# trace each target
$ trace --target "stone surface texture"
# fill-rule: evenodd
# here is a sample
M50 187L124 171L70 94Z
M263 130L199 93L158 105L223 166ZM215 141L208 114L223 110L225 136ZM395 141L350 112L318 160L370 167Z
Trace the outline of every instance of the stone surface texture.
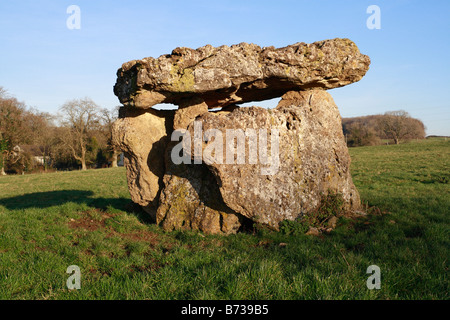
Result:
M124 152L128 184L132 201L140 205L166 230L195 230L212 234L233 234L248 223L260 223L274 229L284 220L293 220L308 214L319 206L323 195L331 191L341 193L348 211L359 210L360 200L349 171L350 159L343 134L339 111L327 89L340 87L360 80L368 70L370 59L361 53L353 42L347 39L333 39L308 44L300 43L277 49L273 47L262 48L256 45L243 43L215 48L209 45L197 49L177 48L169 55L126 62L119 70L114 92L123 104L113 128L113 142ZM177 139L171 139L173 133L180 130L195 138L199 125L203 133L215 131L220 133L220 138L201 135L199 145L192 141L188 154L189 163L174 164L171 151L182 143ZM270 99L277 97L282 99L274 109L256 107L238 107L240 103ZM158 110L151 108L157 103L171 103L178 105L178 110ZM229 152L242 142L244 147L242 152L227 158ZM232 133L244 133L244 140L226 138ZM197 150L202 152L202 161L198 163L194 161ZM262 148L262 139L267 142L267 148Z
M210 161L204 160L217 180L224 201L228 207L248 218L274 228L283 220L293 220L315 209L319 204L322 194L326 194L330 191L341 193L349 209L357 209L360 203L358 192L353 184L349 170L350 158L343 134L339 111L330 94L322 90L310 90L306 91L286 93L276 108L270 110L258 107L239 108L228 114L205 113L196 120L202 122L202 130L217 129L224 133L222 162L214 158ZM245 160L243 164L230 164L225 161L227 129L240 129L245 132L252 128L256 131L261 128L271 128L267 132L267 154L271 156L271 130L276 129L279 137L278 165L272 165L278 159L270 159L271 166L258 161L252 165L249 159L249 142L245 146ZM194 127L192 122L187 129L194 135ZM203 150L208 147L209 142L203 142Z
M210 109L240 103L265 100L278 97L289 91L297 91L312 88L330 89L344 86L360 80L368 70L370 62L369 57L360 53L357 47L350 39L337 39L320 41L309 44L298 43L282 48L267 47L262 48L257 45L244 43L231 46L214 47L207 45L196 50L183 47L174 49L170 55L163 55L155 59L151 57L124 63L117 73L118 78L114 90L121 103L140 108L148 108L159 103L170 103L178 105L184 100L194 97L201 97Z
M132 200L143 207L149 209L158 205L160 192L162 181L165 171L165 165L164 154L168 144L172 130L173 122L173 111L146 110L145 112L138 110L127 110L122 108L120 118L113 124L113 143L124 152L124 160L127 173L128 186Z

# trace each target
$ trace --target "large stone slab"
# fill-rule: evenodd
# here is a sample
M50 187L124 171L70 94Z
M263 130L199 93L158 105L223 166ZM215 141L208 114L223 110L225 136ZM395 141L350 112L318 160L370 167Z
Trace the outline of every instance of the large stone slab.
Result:
M338 38L310 43L298 43L281 48L268 47L262 48L257 45L244 43L231 46L213 47L209 45L196 49L184 48L177 48L170 54L154 58L150 57L125 63L117 72L117 81L113 90L123 105L141 108L148 108L159 103L181 104L183 100L194 97L203 99L209 108L222 107L232 104L264 100L279 97L288 91L315 88L331 89L344 86L360 80L368 70L370 62L369 57L360 53L357 47L351 40Z
M202 101L194 100L185 104L183 109L169 111L148 109L149 110L121 108L120 117L113 125L113 142L124 152L128 186L132 201L143 207L164 230L196 230L211 234L226 234L235 233L240 228L244 218L225 205L214 177L204 164L174 165L170 157L171 151L176 142L171 142L171 134L175 128L185 128L199 115L208 111ZM228 113L221 110L221 114Z
M204 164L184 164L176 165L171 162L170 155L173 145L172 143L167 152L167 170L163 179L164 185L161 193L159 205L155 221L167 231L178 230L195 230L210 234L227 234L236 233L243 221L243 217L225 205L216 182L215 178Z
M352 181L349 169L350 159L342 130L340 114L331 96L324 90L311 90L299 92L287 92L276 108L271 110L258 107L240 108L226 114L205 113L195 119L201 123L202 131L215 130L221 132L223 146L219 147L216 143L217 135L202 143L203 160L215 177L225 204L234 211L255 221L277 229L279 222L287 219L292 220L312 212L320 203L322 196L330 191L341 193L348 209L357 209L360 204L359 195ZM237 129L246 133L244 154L242 159L236 154L233 164L226 160L229 152L238 147L237 139L231 147L225 136L231 132L236 135ZM260 148L261 128L267 129L267 147L264 151ZM254 142L258 141L257 157L252 151L250 133L260 133ZM195 133L195 126L193 122L187 127L192 137ZM267 152L267 161L260 157L263 151ZM193 148L190 155L194 155Z

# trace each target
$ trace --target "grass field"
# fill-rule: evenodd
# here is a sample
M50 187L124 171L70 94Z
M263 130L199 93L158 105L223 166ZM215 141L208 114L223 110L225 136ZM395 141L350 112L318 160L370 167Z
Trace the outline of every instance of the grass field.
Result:
M318 237L302 235L294 236L259 228L253 234L244 233L228 236L205 236L190 232L164 233L132 205L127 188L124 168L0 177L0 299L449 299L448 269L449 265L450 157L450 140L431 139L399 145L351 148L353 178L364 202L390 213L373 215L357 220L341 218L336 229L329 234ZM81 290L68 290L66 268L75 264L81 269ZM366 269L371 265L378 265L381 271L381 289L368 290Z

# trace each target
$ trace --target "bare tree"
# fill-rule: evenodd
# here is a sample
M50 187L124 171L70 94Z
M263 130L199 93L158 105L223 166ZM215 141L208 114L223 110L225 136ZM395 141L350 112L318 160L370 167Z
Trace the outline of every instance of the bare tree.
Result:
M108 147L109 151L112 153L111 166L113 167L117 167L118 165L118 157L120 153L120 149L119 151L116 146L112 143L112 131L113 123L117 120L119 107L116 107L110 110L108 109L102 109L102 121L104 125L105 133L107 139Z
M82 170L87 170L86 161L87 146L93 130L98 128L100 119L99 114L101 109L96 103L89 98L82 99L75 99L67 102L59 109L62 114L62 125L67 129L62 132L61 141L71 152L74 159L81 162Z
M403 110L394 111L386 112L383 116L379 118L379 122L380 130L384 133L385 137L389 139L393 139L395 144L399 144L401 140L405 139L416 138L422 138L425 134L424 128L423 124L415 119L411 118L407 112Z
M37 110L31 109L25 114L24 119L25 125L30 132L29 137L29 143L33 145L36 152L35 155L39 154L42 158L44 170L46 171L49 165L50 153L51 152L54 135L54 128L53 121L54 117L50 114L45 112L41 112Z
M23 141L25 141L29 132L26 127L24 123L24 116L26 112L26 108L24 104L18 101L14 98L0 98L0 137L6 141L8 145L8 150L10 150L18 144Z
M24 116L26 113L26 108L25 104L12 97L7 94L7 91L0 87L0 165L1 175L5 174L5 168L7 161L13 159L15 155L13 152L13 148L17 146L18 144L27 140L29 130L24 124Z

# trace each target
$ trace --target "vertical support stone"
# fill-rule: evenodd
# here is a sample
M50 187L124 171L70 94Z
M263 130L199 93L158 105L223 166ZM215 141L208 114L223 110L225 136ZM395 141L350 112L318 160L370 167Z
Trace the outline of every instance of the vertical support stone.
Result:
M113 142L118 148L124 152L125 158L125 166L127 170L127 181L132 201L140 205L155 218L155 209L158 205L162 179L166 170L164 158L165 151L170 140L170 136L172 132L174 111L170 110L156 110L152 109L142 110L130 110L122 108L119 115L120 118L114 123L112 134Z
M173 130L181 129L186 129L189 124L198 116L204 113L208 112L208 105L204 101L204 100L198 97L187 99L180 101L179 105L179 109L175 111L174 120L174 125Z

